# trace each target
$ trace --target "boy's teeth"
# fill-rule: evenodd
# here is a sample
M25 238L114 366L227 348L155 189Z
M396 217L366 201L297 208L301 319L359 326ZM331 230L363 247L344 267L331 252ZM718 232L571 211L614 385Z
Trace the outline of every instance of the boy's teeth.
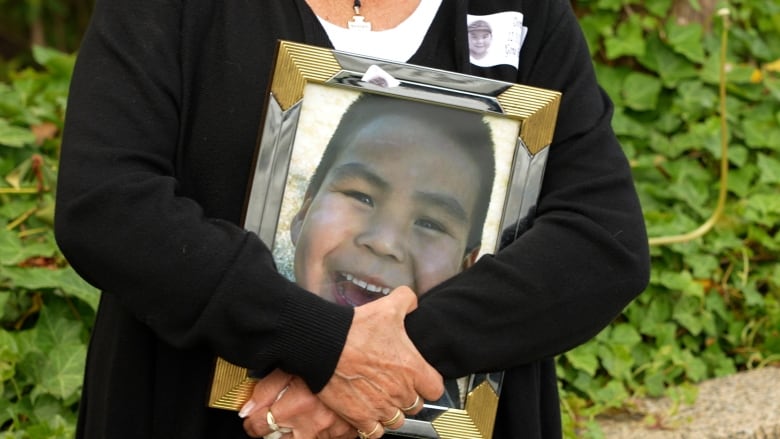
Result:
M377 293L381 293L385 295L389 294L392 289L371 284L357 278L353 275L348 273L344 273L344 277L349 281L361 288L365 289L370 292Z

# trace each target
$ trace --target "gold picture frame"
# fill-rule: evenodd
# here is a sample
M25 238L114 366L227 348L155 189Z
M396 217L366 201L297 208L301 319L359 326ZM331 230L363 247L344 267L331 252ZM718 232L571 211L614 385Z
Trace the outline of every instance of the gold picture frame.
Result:
M287 41L279 41L258 142L244 215L244 228L254 232L272 248L281 241L280 224L284 215L285 193L290 191L291 163L295 163L296 144L305 134L299 126L309 124L304 107L322 93L349 100L352 94L370 93L392 98L454 108L483 115L493 131L501 131L507 137L505 151L496 157L496 164L508 162L502 176L503 192L494 190L491 206L498 206L492 214L496 224L494 232L483 234L482 253L497 251L505 239L514 237L518 228L532 215L538 197L561 97L559 92L389 61ZM459 380L460 403L449 406L427 403L421 413L407 418L402 428L390 432L394 435L422 438L460 439L465 437L479 439L492 437L503 372L473 374ZM256 380L248 370L217 357L208 403L210 407L238 411L250 396ZM327 101L328 113L333 108L332 101Z

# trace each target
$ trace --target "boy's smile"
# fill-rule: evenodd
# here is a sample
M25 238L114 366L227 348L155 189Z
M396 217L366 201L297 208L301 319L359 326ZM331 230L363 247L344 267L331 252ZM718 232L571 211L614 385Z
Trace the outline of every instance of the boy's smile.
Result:
M392 115L371 123L356 133L342 149L315 195L306 199L294 221L292 236L296 246L295 265L296 282L307 289L339 304L358 306L387 294L396 287L406 285L421 294L461 271L467 263L466 246L478 194L479 169L463 149L445 134L419 121Z
M334 298L336 302L343 305L356 306L366 303L386 295L393 291L390 287L378 285L364 280L349 273L336 273L336 279L334 279L334 291L330 296Z
M479 59L485 56L488 50L492 40L492 33L485 31L473 31L469 33L469 46L471 55L475 58Z

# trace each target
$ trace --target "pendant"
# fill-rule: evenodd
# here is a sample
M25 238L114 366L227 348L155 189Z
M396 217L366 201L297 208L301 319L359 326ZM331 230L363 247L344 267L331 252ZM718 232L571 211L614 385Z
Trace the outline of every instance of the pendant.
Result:
M347 24L348 29L354 31L371 31L371 23L366 21L362 15L354 15L350 21Z

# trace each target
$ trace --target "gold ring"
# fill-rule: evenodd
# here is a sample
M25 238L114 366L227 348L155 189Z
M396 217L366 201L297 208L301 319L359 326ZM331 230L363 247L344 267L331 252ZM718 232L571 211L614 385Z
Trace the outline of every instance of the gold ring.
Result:
M399 421L403 414L401 410L399 409L398 409L394 416L390 419L386 421L380 421L382 425L387 427L393 425Z
M371 439L371 438L381 427L381 426L378 422L372 430L372 431L368 433L364 432L360 430L357 430L358 435L360 439Z
M420 397L421 396L417 395L415 400L411 406L405 408L401 408L401 409L403 412L407 412L412 410L416 408L420 402Z

